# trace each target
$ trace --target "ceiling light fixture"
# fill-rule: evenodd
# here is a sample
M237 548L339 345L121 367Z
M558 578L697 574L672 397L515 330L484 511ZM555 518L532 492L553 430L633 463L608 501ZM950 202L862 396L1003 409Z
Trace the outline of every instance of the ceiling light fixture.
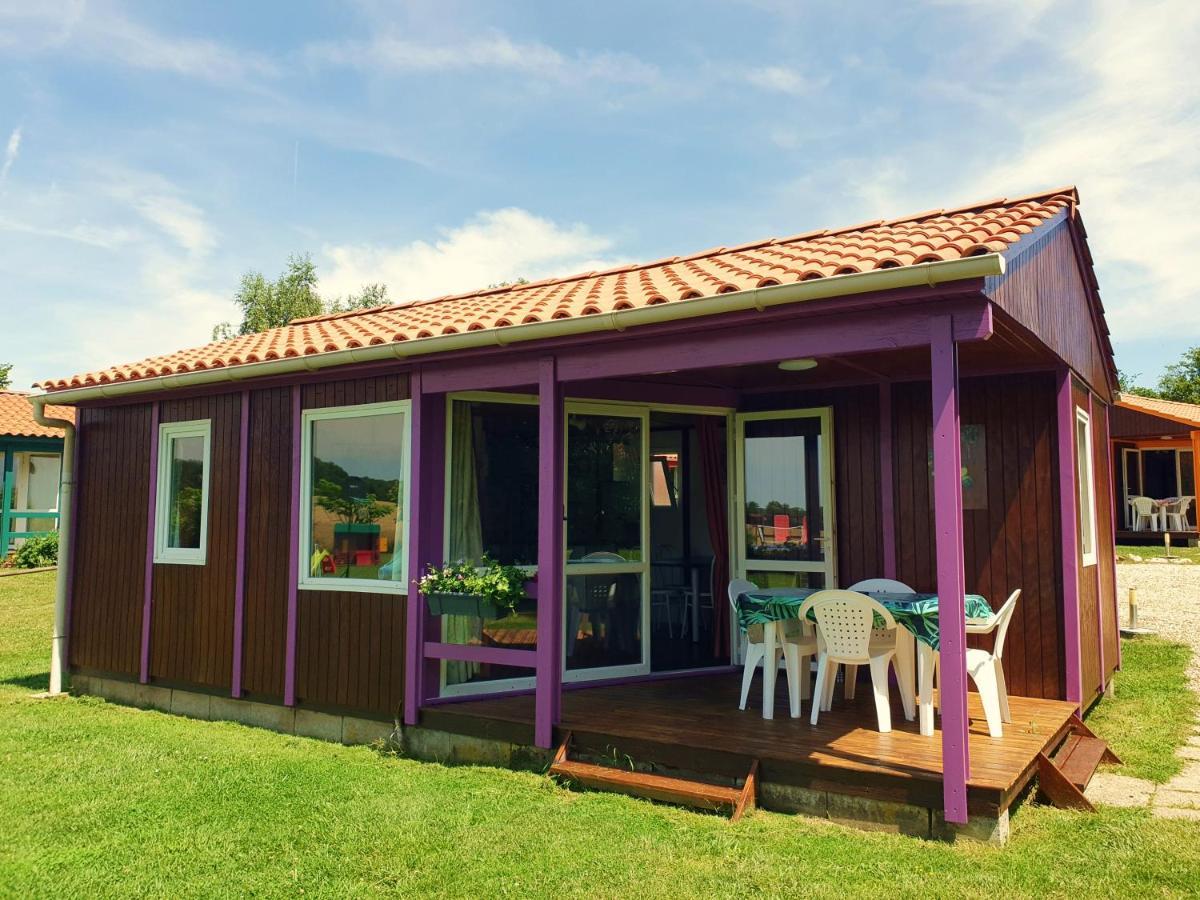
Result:
M778 362L778 369L785 371L806 371L817 367L818 363L817 360L810 358L795 358Z

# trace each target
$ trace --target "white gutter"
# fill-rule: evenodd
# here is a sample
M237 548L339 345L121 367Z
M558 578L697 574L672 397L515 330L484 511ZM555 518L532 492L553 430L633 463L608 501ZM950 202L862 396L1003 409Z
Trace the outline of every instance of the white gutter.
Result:
M74 423L68 420L46 417L44 406L53 398L45 394L29 397L35 421L42 426L62 429L64 433L58 508L59 512L58 527L59 537L49 694L54 695L63 693L66 662L67 611L68 581L70 574L73 495L75 482L74 465L76 430Z
M875 291L915 287L930 287L947 282L1001 275L1005 269L1004 257L993 253L968 258L883 269L758 288L697 299L586 316L481 330L275 360L54 391L34 398L40 402L52 397L56 404L71 404L85 400L106 399L218 383L319 370L342 365L397 359L411 359L449 351L505 346L517 343L606 331L622 332L635 327L739 311L746 311Z

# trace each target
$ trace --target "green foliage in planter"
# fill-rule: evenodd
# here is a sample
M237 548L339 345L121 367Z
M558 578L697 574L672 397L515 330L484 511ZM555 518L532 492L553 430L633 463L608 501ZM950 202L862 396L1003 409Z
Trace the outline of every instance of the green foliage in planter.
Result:
M519 567L501 564L485 556L477 562L463 561L441 567L428 566L425 574L418 583L419 591L425 596L438 593L475 595L485 599L497 607L513 612L525 595L524 584L529 578L528 573Z

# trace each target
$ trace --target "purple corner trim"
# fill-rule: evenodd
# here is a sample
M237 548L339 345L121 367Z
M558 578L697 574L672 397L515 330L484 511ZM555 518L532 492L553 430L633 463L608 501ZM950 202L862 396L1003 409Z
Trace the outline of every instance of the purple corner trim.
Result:
M933 318L931 325L931 357L937 590L939 597L951 599L939 606L939 627L941 635L941 679L939 695L942 719L943 793L945 818L949 822L966 823L968 819L967 782L969 775L969 722L966 703L967 693L965 614L965 584L961 479L961 460L957 349L951 316Z
M1068 700L1077 704L1083 702L1079 602L1079 557L1076 515L1076 482L1074 448L1074 407L1072 393L1072 377L1069 369L1063 368L1058 375L1057 400L1058 426L1058 461L1064 625L1066 694Z
M241 697L242 689L245 583L248 460L250 391L242 390L240 397L238 495L234 599L234 625L232 654L231 697Z
M144 587L141 635L139 681L144 684L149 682L151 626L153 590L153 572L156 531L156 517L160 404L155 400L151 405L149 476L147 519L147 536L144 573Z
M284 684L284 704L290 707L296 704L296 664L298 603L299 531L300 485L301 463L301 390L297 384L291 387L292 437L291 458L291 496L289 522L288 585Z

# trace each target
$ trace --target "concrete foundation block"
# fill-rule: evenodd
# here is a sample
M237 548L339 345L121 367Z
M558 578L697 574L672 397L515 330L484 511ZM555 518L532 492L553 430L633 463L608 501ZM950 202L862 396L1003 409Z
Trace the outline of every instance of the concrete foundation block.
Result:
M211 718L211 707L212 695L182 690L173 690L171 700L171 712L180 715L206 720Z
M135 694L135 705L141 708L170 712L172 707L172 699L173 693L172 689L149 684L143 685L138 683Z
M70 677L69 691L73 695L84 695L96 693L92 686L94 680L91 676L75 674Z
M210 700L210 719L217 721L228 721L248 724L248 702L228 697L212 696Z
M829 814L829 795L825 792L790 785L771 782L760 782L758 792L758 805L769 810L786 813L801 814L825 819Z
M295 709L288 707L251 701L236 701L242 703L246 706L244 722L249 725L288 734L295 733Z
M341 742L348 745L371 744L378 742L389 743L394 727L392 723L347 716L342 719L342 727Z
M141 706L145 704L139 702L139 688L145 687L137 683L113 679L96 679L93 685L96 693L111 702L132 706Z
M1006 844L1010 835L1010 817L1007 809L998 816L971 815L967 824L946 823L942 810L932 810L931 835L934 839L952 842L960 840L967 840L1000 845Z
M827 794L828 816L832 821L865 830L882 831L927 838L930 834L930 810L919 806L865 797L840 794L831 792Z
M332 742L341 742L343 727L342 717L316 711L301 709L295 709L295 734Z

